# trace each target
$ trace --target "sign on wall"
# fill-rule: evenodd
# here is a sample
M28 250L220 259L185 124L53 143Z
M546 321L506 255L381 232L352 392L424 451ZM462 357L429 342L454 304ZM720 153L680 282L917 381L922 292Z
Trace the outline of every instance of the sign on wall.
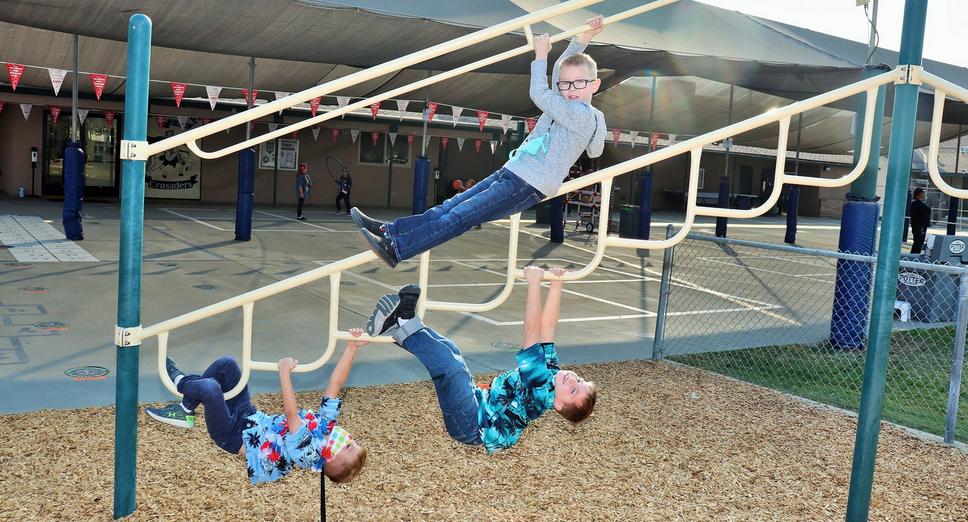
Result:
M150 198L179 199L200 199L200 171L201 159L191 153L187 146L183 145L149 157L146 163L145 197ZM160 116L149 120L147 142L153 143L182 132L177 119ZM192 128L195 124L189 123L185 127Z
M299 149L299 140L293 139L278 139L278 149L279 170L295 171L298 165ZM260 144L259 163L259 169L270 170L274 168L276 155L276 141L267 141Z

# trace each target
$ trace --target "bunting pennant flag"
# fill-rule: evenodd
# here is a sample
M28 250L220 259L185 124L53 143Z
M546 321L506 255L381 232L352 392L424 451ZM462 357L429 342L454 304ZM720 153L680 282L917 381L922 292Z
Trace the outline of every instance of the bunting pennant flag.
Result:
M347 106L351 98L347 96L336 96L338 105L339 109L340 108ZM345 114L340 116L342 117L340 118L344 118Z
M453 124L455 128L457 124L461 114L465 108L461 107L453 106L452 108L453 114L452 119L453 117Z
M291 139L295 140L298 139L298 130L294 130L291 134Z
M202 125L206 125L212 122L214 120L211 118L203 117L205 118L201 118Z
M337 143L337 139L340 134L341 130L337 128L333 128L335 129L332 129L331 134L332 143Z
M61 107L57 106L49 106L48 108L50 112L51 116L52 123L55 124L57 123L61 109Z
M360 133L360 130L356 129L352 129L350 130L351 136L351 142L355 144L357 140Z
M449 137L444 136L440 138L442 149L446 151L448 146L449 141Z
M316 97L309 101L310 110L312 117L316 116L321 101L321 97Z
M55 96L59 95L59 91L62 85L68 71L67 70L52 68L48 68L49 75L55 95Z
M501 117L501 125L504 133L505 133L510 129L511 123L511 116L502 114Z
M320 127L314 127L311 129L314 140L314 142L318 141L318 137L320 133Z
M80 124L83 125L86 118L89 112L89 109L84 109L78 108L77 111Z
M274 122L268 122L267 125L269 129L270 132L273 132L278 129L279 124Z
M615 128L616 129L612 129L613 144L617 146L619 143L621 135L621 129Z
M157 115L155 116L156 120L156 125L159 130L163 129L166 127L167 123L167 117L162 115Z
M426 116L428 123L432 123L432 121L437 110L439 105L437 102L430 101L426 110Z
M23 74L25 70L25 66L21 64L11 63L7 63L6 68L9 76L9 80L12 90L15 91Z
M489 111L476 111L479 123L479 127L480 131L483 131L487 121L489 115Z
M668 138L669 144L670 146L675 144L677 136L677 134L668 134Z
M112 127L115 115L116 114L112 111L105 111L104 113L105 125L108 127Z
M254 107L256 105L256 101L258 94L258 89L253 89L251 93L251 98L250 96L249 89L243 88L241 90L243 97L247 103Z
M379 139L380 133L375 131L374 131L370 133L373 146L374 145L376 145Z
M292 93L276 91L274 92L275 96L275 100L277 100L277 101L290 95ZM280 109L278 112L279 115L282 115L284 109Z
M208 98L210 102L211 110L215 109L222 87L216 86L206 86L206 90Z
M409 100L396 100L400 120L402 121L403 116L410 102Z
M490 140L490 146L492 154L495 154L498 142L496 141L498 140Z
M388 135L390 141L391 147L395 144L395 140L397 136L397 132L389 132Z
M482 141L481 139L475 139L474 143L475 149L476 152L479 153L481 149Z
M376 102L372 104L371 103L370 108L373 121L374 120L376 120L380 108L381 102Z
M170 82L170 86L175 100L176 106L180 108L180 105L184 97L187 87L187 83L175 82Z
M659 134L655 132L651 132L649 141L651 149L652 150L656 150L658 147Z
M177 118L180 127L184 130L187 128L188 118L187 116L179 115Z
M457 137L456 140L458 145L459 151L462 151L462 149L465 139L464 137Z
M415 139L415 135L413 134L408 134L407 137L407 141L408 145L412 145L414 143Z
M25 121L28 121L30 113L32 108L32 104L19 104L23 114Z
M637 140L638 132L639 131L629 131L631 146L634 149Z
M531 118L527 118L526 121L527 133L531 133L535 127L537 123L538 119L533 117Z
M97 100L100 100L107 83L107 75L103 74L93 73L89 74L91 81L92 85L94 89Z

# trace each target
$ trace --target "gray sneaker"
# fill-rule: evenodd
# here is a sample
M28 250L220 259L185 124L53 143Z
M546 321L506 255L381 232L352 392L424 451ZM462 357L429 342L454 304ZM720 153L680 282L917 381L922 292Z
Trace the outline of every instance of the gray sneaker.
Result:
M195 425L195 415L194 411L186 413L179 402L173 402L162 408L146 408L145 411L150 417L158 421L175 426L185 428L193 428Z
M366 333L371 336L380 335L397 326L398 311L401 301L400 296L396 294L386 294L378 300L373 312L366 323Z

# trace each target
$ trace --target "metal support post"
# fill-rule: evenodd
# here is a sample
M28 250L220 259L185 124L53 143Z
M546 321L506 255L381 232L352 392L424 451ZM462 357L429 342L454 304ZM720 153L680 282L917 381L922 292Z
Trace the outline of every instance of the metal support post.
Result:
M888 360L893 322L893 306L895 300L905 199L909 178L915 126L919 84L896 84L883 217L879 240L879 252L876 269L868 348L863 381L846 515L846 519L851 521L868 519ZM906 0L899 61L900 66L921 64L927 6L927 0Z
M952 444L955 438L956 422L959 406L960 391L963 371L966 336L966 329L968 329L968 273L963 273L960 278L959 295L956 322L956 333L954 342L953 353L945 422L944 439L945 443Z
M671 281L674 258L674 246L665 249L663 255L663 262L660 282L659 297L653 347L652 359L657 360L661 359L663 355L662 348L664 337L664 331L669 298L671 291ZM669 224L666 228L666 237L667 239L673 236L673 225Z
M123 328L140 327L141 273L143 232L145 176L145 161L122 159L122 185L117 326ZM117 362L114 497L114 519L129 515L136 509L137 407L140 340L138 344L127 346L117 345ZM130 19L128 27L124 140L146 142L147 132L149 74L152 21L144 14L135 14Z

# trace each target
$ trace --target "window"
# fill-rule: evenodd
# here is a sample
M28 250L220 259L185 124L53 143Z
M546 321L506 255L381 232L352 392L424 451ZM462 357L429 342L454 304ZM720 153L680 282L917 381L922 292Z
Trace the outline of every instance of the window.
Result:
M705 169L701 167L698 170L698 190L701 191L705 188L704 187Z
M361 136L359 152L359 163L387 165L391 153L388 136L385 132L380 134L374 145L371 135L367 135ZM408 143L405 135L398 134L392 147L392 152L395 165L408 165L410 162L410 144Z

